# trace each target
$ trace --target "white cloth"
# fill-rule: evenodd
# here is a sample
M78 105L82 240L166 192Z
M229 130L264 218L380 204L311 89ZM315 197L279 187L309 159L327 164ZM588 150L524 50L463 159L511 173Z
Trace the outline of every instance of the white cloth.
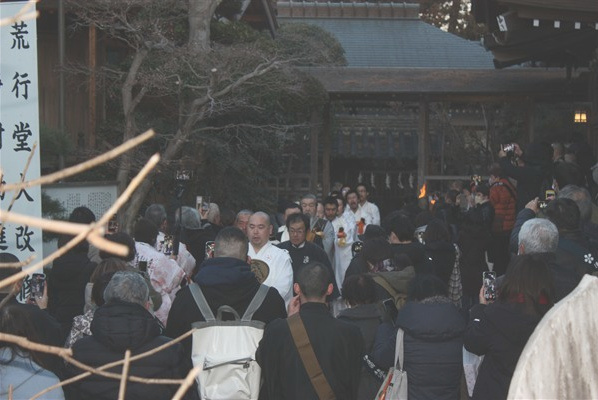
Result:
M367 201L362 205L360 204L358 208L359 218L356 218L356 222L360 220L360 218L365 218L366 225L372 224L375 225L380 225L380 215L378 207L373 203Z
M586 274L577 287L567 296L555 305L542 319L529 339L518 361L509 389L508 399L598 399L598 366L596 348L596 335L598 331L598 314L595 309L598 302L598 278Z
M293 296L293 271L290 256L287 251L279 248L268 242L256 253L251 242L249 245L248 256L252 259L260 260L266 263L269 268L269 274L263 284L276 288L281 296L284 300L287 308Z
M187 276L191 276L195 268L196 261L192 254L188 251L186 245L183 243L179 243L179 253L176 260L177 264L181 267ZM165 234L159 231L156 242L155 247L157 251L162 252L162 247L164 240Z
M334 256L333 254L334 250L333 251L335 237L334 229L328 220L324 220L326 222L323 228L322 245L324 250L328 257L332 265ZM320 218L316 217L312 217L310 220L310 229L314 229Z
M146 243L136 241L135 245L137 254L133 262L133 267L138 268L139 261L146 261L148 274L153 287L162 296L162 305L155 313L156 317L166 326L168 314L175 296L185 275L184 271L179 266L176 261L159 252L153 247Z
M289 232L288 231L286 225L282 225L284 226L279 227L278 231L279 233L282 232L281 237L279 243L281 243L290 240Z
M334 270L336 283L338 288L341 289L347 269L352 259L352 253L351 248L354 241L355 233L355 224L351 224L341 217L337 217L330 223L334 229L334 256L332 265ZM339 230L341 226L346 234L345 243L342 247L338 235Z

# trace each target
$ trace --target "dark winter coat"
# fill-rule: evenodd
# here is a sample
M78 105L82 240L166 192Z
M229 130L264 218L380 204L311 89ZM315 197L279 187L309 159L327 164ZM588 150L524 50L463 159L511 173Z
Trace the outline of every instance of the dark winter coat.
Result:
M404 330L404 368L408 376L409 400L432 399L436 400L449 399L454 400L459 399L462 370L462 357L463 335L466 324L458 309L446 297L434 297L420 302L408 302L399 312L395 328L387 323L381 325L378 332L371 357L372 361L381 369L387 369L394 364L396 337L398 326Z
M236 258L221 257L208 259L203 263L193 280L199 285L214 315L223 304L234 308L241 317L244 313L257 292L260 285L251 271L248 264ZM190 330L192 323L205 320L200 312L188 287L184 287L177 294L169 313L165 335L175 338ZM286 318L286 313L284 301L275 288L270 288L261 306L254 314L254 320L265 322L266 324L277 318ZM187 369L191 369L191 338L187 338L182 342L186 352L185 364ZM224 314L224 319L232 319L232 315Z
M462 252L462 256L460 265L463 290L463 294L477 298L482 282L482 272L488 269L486 262L485 253L490 250L491 240L491 228L494 215L494 210L490 202L477 205L468 211L464 216L458 245Z
M334 392L337 399L355 400L357 395L364 352L363 338L358 327L352 324L335 319L330 313L326 304L309 302L301 305L300 314L315 354L326 378ZM309 379L291 335L286 319L279 319L269 324L256 354L257 360L262 369L263 384L260 393L260 399L277 400L293 399L300 400L318 400L317 395Z
M511 379L520 355L528 339L541 318L525 314L519 306L513 303L496 302L487 306L479 304L470 309L470 320L464 338L464 347L472 353L485 356L480 368L474 389L473 400L479 400L506 399Z
M373 348L373 346L377 330L383 319L383 313L379 303L360 305L355 307L342 310L337 317L337 319L357 325L361 332L365 342L365 349L366 353L370 353ZM380 381L376 378L363 365L357 400L370 400L374 398L380 386Z
M550 168L528 163L526 166L513 166L508 158L504 157L499 159L499 163L504 173L517 181L517 185L516 192L517 196L516 207L517 212L523 209L528 202L541 195L541 189L544 182L550 174L549 170Z
M444 282L448 286L449 282L455 263L456 255L457 257L455 246L449 242L440 241L438 242L427 243L425 246L425 260L420 271L435 275Z
M130 349L132 356L148 351L169 342L169 338L161 335L161 327L155 318L140 305L126 302L112 302L97 309L91 325L92 336L81 338L72 347L74 359L94 367L124 359L125 350ZM184 351L180 344L176 344L157 353L131 363L129 371L130 375L151 378L182 379L185 375L183 368ZM76 392L72 397L77 399L112 400L118 397L120 381L94 374L74 384ZM178 385L149 385L128 381L126 389L126 399L160 400L171 398L178 389ZM74 366L68 366L72 376L82 372ZM114 367L110 372L121 373L121 367Z
M97 265L89 260L86 253L78 253L72 251L54 261L53 266L48 277L48 311L62 325L65 335L69 332L72 325L72 321L75 316L83 314L85 302L85 288L96 266Z

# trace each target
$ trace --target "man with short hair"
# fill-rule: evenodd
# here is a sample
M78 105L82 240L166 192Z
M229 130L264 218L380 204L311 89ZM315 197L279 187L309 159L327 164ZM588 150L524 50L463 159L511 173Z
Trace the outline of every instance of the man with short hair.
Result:
M593 206L591 196L589 192L586 188L575 185L566 185L557 193L557 198L568 198L576 202L580 212L580 227L583 233L592 246L598 246L598 225L592 222L592 208Z
M414 237L415 227L410 218L405 215L397 215L389 221L388 226L389 233L388 240L391 243L393 255L396 259L401 254L405 254L409 259L412 265L416 268L423 263L425 254L424 247L419 241L416 241Z
M333 292L332 278L323 264L311 263L303 267L298 274L293 288L298 294L293 300L289 310L290 315L297 313L304 326L308 339L325 378L337 399L350 400L356 399L359 383L362 359L365 347L363 338L357 326L333 318L326 305L326 297ZM302 361L287 321L282 319L273 321L267 328L255 356L262 369L262 377L264 381L262 388L263 398L276 399L302 400L319 398Z
M574 243L572 246L567 238L563 239L560 234L568 234L550 219L535 218L535 213L539 212L537 198L528 203L524 209L519 212L511 240L513 245L513 236L516 237L518 254L545 253L547 262L553 275L555 290L555 303L566 296L577 286L584 274L590 272L591 265L587 263L582 251L576 256L571 252L577 248ZM577 209L572 200L565 199L573 203L567 205L574 214ZM559 213L561 207L558 203L552 206L556 208L549 213ZM577 223L575 216L571 217L573 224ZM558 199L551 202L562 202L564 199ZM591 256L586 259L590 261Z
M276 238L280 244L287 241L290 239L288 229L286 223L287 220L290 215L300 213L302 212L301 207L297 204L293 202L289 202L285 207L284 211L283 216L285 223L284 225L280 226L276 235Z
M247 226L249 221L249 219L253 213L251 210L246 209L242 209L237 213L236 218L234 224L234 226L238 228L248 236L247 230Z
M155 248L160 252L164 253L164 243L166 234L165 233L168 229L167 215L165 207L161 204L151 204L146 210L145 217L154 223L158 228L158 235L156 241ZM191 275L196 265L196 261L192 254L188 251L187 247L184 243L180 242L176 261L180 267L184 270L187 275Z
M345 197L347 206L345 212L352 217L355 221L356 227L361 223L363 223L362 231L356 230L356 232L360 234L363 233L363 229L365 228L365 217L361 222L362 218L361 213L359 207L359 197L358 193L354 190L350 189L347 193Z
M380 213L378 208L375 204L368 201L369 192L367 186L363 183L361 183L356 186L356 190L359 196L359 202L360 218L365 218L366 224L380 225Z
M248 263L248 244L246 236L240 229L233 227L226 227L219 232L215 240L214 258L206 259L193 279L200 287L212 311L216 316L218 308L224 305L232 307L239 315L243 315L260 286ZM169 316L166 332L168 336L175 338L190 330L194 322L204 321L204 317L197 307L191 291L188 286L179 291L173 303ZM284 301L275 288L270 288L262 304L254 314L253 319L267 323L277 318L284 318L286 314ZM191 351L192 341L190 337L182 341L187 355L186 362L187 368L191 369Z
M315 195L311 194L308 194L303 196L300 203L303 213L310 217L310 227L311 233L308 233L307 240L313 242L323 248L328 256L329 260L333 260L334 230L332 225L325 220L317 217L317 200Z
M298 272L303 266L312 262L318 262L323 264L329 269L329 273L333 274L332 266L325 252L318 246L310 242L306 241L306 237L309 226L309 216L299 213L293 213L287 218L286 223L290 236L290 240L278 244L277 247L287 251L291 258L293 270L293 275L296 276ZM336 284L334 294L338 298L339 294Z
M151 304L148 286L140 273L129 271L120 271L115 273L104 291L105 304L96 310L91 327L92 335L81 338L72 346L73 358L94 368L123 359L127 350L131 350L131 357L169 343L171 339L161 335L162 329L151 313ZM129 375L145 378L181 379L185 377L183 350L180 344L175 344L156 353L133 362L129 366ZM73 384L75 392L72 398L114 399L118 397L120 382L113 379L94 374ZM127 398L160 399L171 398L179 387L175 385L149 385L137 382L128 382L126 388ZM69 375L75 376L83 372L69 363ZM115 367L114 372L120 373L121 367ZM190 388L189 399L195 390Z
M293 276L293 271L290 257L287 251L278 248L268 241L273 229L268 214L261 212L255 212L249 219L247 230L250 244L248 248L248 256L253 260L259 260L264 262L268 265L269 271L268 275L263 284L276 288L284 300L287 306L293 296L292 290Z

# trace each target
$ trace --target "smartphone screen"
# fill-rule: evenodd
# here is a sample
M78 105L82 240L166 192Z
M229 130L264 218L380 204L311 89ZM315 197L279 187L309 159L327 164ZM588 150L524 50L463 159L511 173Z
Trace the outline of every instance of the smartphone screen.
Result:
M215 242L213 241L207 241L205 247L205 257L208 258L213 258L214 256Z
M383 301L383 305L385 309L385 311L387 315L393 323L394 324L398 314L398 309L397 309L393 299L391 298L390 298Z
M489 301L493 301L497 299L496 280L496 272L492 271L483 271L483 288L484 288L483 292L485 300Z
M43 296L45 284L46 277L45 274L41 273L33 273L31 279L31 297L34 298L42 298Z
M147 261L139 261L138 266L139 271L143 272L147 272L147 265L148 265Z

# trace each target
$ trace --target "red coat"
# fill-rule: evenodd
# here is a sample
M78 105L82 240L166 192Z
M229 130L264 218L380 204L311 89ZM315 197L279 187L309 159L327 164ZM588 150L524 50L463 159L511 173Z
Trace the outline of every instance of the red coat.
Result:
M493 206L495 211L495 215L492 226L492 232L502 232L511 231L514 226L516 215L516 190L510 182L506 178L502 178L490 186L490 201Z

